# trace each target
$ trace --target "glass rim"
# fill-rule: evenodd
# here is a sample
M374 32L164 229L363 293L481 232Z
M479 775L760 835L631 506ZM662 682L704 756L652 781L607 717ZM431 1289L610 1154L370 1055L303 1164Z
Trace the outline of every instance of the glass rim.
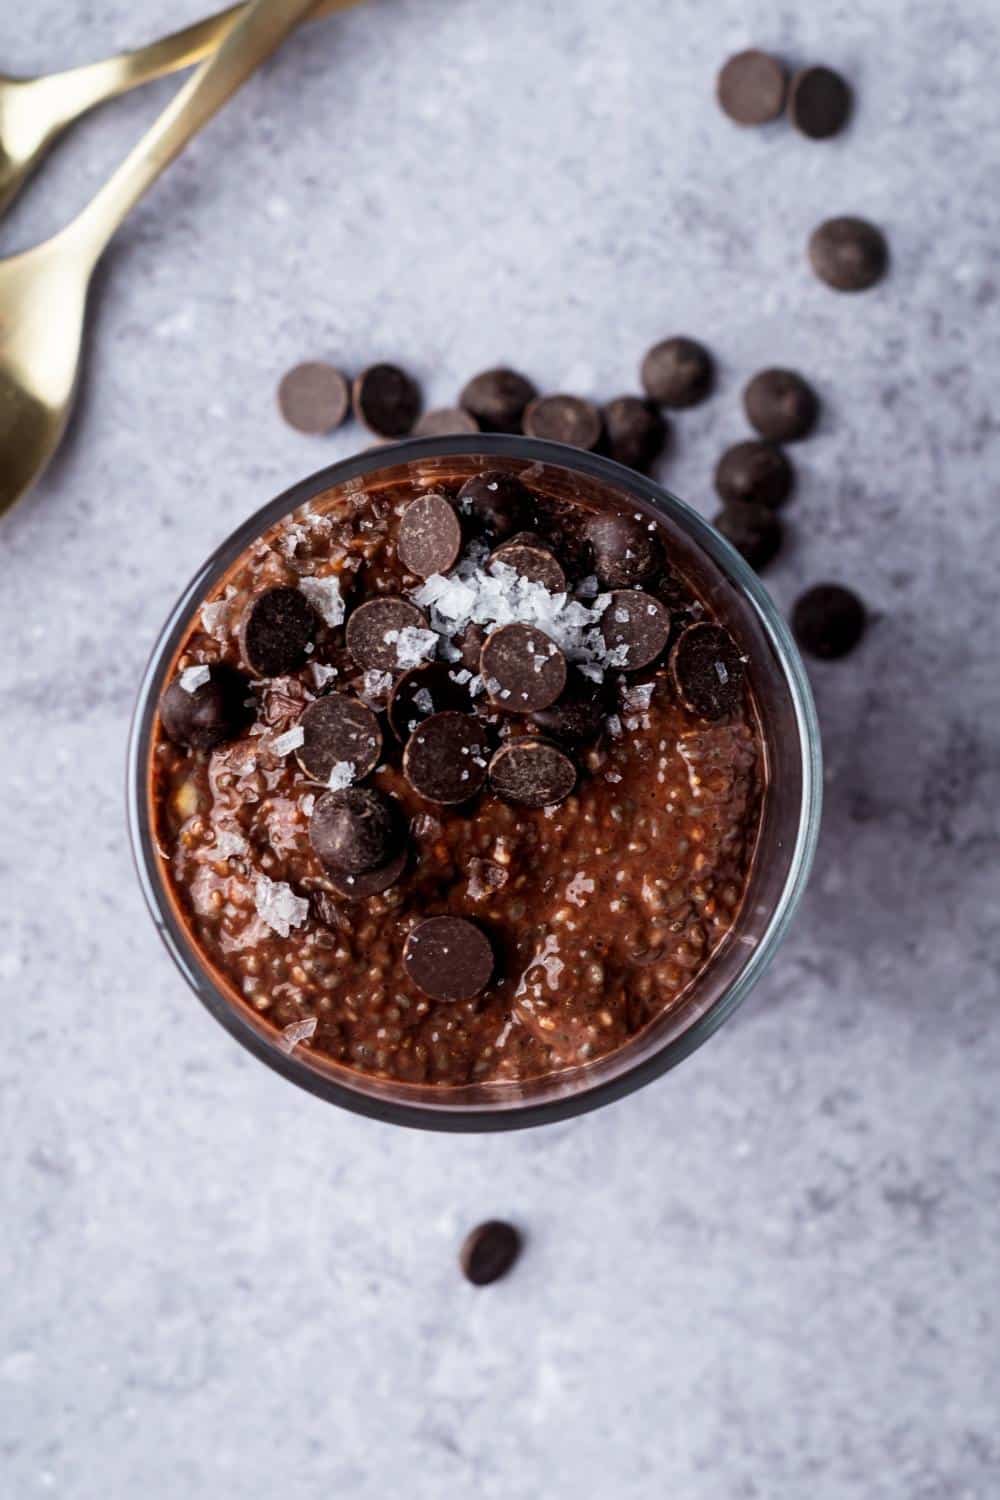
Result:
M789 630L766 589L741 555L691 507L654 481L603 456L548 441L503 434L472 434L438 438L408 439L343 459L300 480L257 509L212 552L181 592L159 632L141 678L128 741L126 799L132 857L150 915L177 968L215 1019L254 1055L284 1077L329 1102L383 1122L445 1132L484 1132L525 1128L572 1117L620 1099L669 1070L694 1052L732 1015L768 967L789 926L807 882L818 838L822 798L822 758L819 726L807 673ZM785 882L761 938L724 994L682 1032L616 1075L546 1100L475 1106L404 1102L372 1095L304 1065L266 1039L215 982L168 900L147 807L148 761L162 680L198 603L254 539L315 496L350 481L428 458L492 457L550 464L637 495L670 518L701 548L752 607L785 678L798 731L802 784L796 835Z

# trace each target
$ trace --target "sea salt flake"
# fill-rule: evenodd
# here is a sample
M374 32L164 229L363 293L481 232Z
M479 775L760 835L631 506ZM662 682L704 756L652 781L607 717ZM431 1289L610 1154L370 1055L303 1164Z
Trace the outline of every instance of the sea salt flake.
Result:
M616 715L610 715L606 720L606 726L612 737L619 738L623 732L621 719Z
M208 665L196 665L186 669L181 673L179 681L182 689L189 694L193 694L203 685L210 681L211 673Z
M715 660L714 667L721 685L727 684L729 677L727 669L721 660Z
M316 799L314 793L307 793L299 800L299 808L305 817L311 817L315 804Z
M582 872L578 872L568 884L566 890L566 899L578 907L586 906L586 896L594 892L595 884L593 879L585 876Z
M290 1054L298 1043L310 1039L316 1031L318 1022L316 1017L310 1017L291 1023L283 1028L276 1039L277 1044L282 1051Z
M393 677L390 672L373 669L368 669L363 674L361 691L359 695L368 704L380 705L388 695L393 685Z
M280 936L287 937L292 927L300 927L308 918L309 902L307 898L297 896L287 882L274 882L264 874L257 878L254 893L256 910L261 919Z
M304 730L299 724L273 739L270 747L273 753L279 756L285 756L300 747L304 742L305 737Z
M414 695L414 704L424 715L429 715L434 713L434 704L431 694L427 688L421 687Z
M457 671L453 671L449 672L449 676L458 686L463 686L471 682L473 675L468 669L463 668Z
M238 833L228 830L219 830L216 835L216 840L213 853L220 859L239 856L247 852L248 846L246 840Z
M333 764L326 784L330 790L340 790L349 786L353 781L356 769L355 763L347 761L340 761Z
M202 606L201 613L202 624L206 632L212 635L217 635L228 610L228 603L225 599L212 603L208 603Z
M328 626L335 627L342 623L345 615L345 605L342 597L339 579L335 574L322 577L313 577L305 576L299 579L299 589Z
M309 666L314 685L317 689L321 689L339 674L336 668L320 662L311 662Z

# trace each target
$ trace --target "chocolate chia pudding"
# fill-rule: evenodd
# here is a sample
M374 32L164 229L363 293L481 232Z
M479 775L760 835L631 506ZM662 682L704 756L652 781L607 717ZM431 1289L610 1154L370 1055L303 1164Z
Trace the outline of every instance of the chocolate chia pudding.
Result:
M620 491L552 486L542 465L490 469L483 463L383 472L315 496L252 543L211 590L187 626L159 701L149 760L149 803L163 881L173 908L216 986L283 1048L330 1068L444 1091L475 1083L512 1084L585 1067L621 1048L695 992L741 912L768 792L750 649L716 611L709 563L698 577L663 526Z

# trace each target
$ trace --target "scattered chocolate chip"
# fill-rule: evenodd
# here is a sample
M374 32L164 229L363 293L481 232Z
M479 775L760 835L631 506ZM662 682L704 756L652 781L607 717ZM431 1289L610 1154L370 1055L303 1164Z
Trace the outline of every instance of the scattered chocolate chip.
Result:
M702 401L712 389L714 371L712 359L705 347L688 337L676 336L656 344L648 351L641 365L641 382L650 400L660 406L679 409L690 407Z
M427 630L426 617L415 605L397 595L368 600L352 612L347 621L345 636L347 648L360 668L394 673L400 670L397 649L398 632L408 629Z
M783 533L781 523L770 507L750 502L732 502L714 518L713 524L754 569L759 571L771 561L780 549Z
M521 1247L521 1236L515 1227L503 1221L487 1221L471 1230L462 1245L459 1258L462 1271L467 1280L478 1286L487 1285L503 1277L512 1267L518 1258Z
M865 629L867 617L863 603L853 591L836 584L827 583L814 586L801 595L794 605L792 613L792 627L799 644L811 655L821 659L836 659L849 653L860 639Z
M728 448L719 460L715 473L715 488L726 504L750 502L775 508L781 505L791 492L794 476L791 464L781 449L769 443L757 441L745 441Z
M884 276L888 262L888 247L880 230L869 222L855 217L845 216L824 221L811 235L808 248L809 258L816 275L834 289L846 292L856 292L870 288Z
M515 433L520 431L522 415L527 405L537 394L534 385L519 373L506 368L496 368L481 373L467 383L459 398L460 406L473 415L483 430Z
M730 57L718 74L716 89L718 102L724 113L737 124L748 126L759 125L777 118L784 108L787 83L785 69L777 58L752 48Z
M610 652L622 646L624 659L620 664L623 671L635 671L649 665L659 657L666 647L670 636L671 622L670 612L665 605L648 593L634 590L614 591L601 617L600 630Z
M614 513L596 513L589 517L586 526L586 535L593 551L595 575L605 588L623 588L648 582L663 565L662 549L655 529L649 529L651 523Z
M414 436L423 437L437 437L453 435L474 434L480 431L479 424L471 413L459 408L442 408L427 412L420 419L414 429Z
M522 533L502 545L490 555L489 564L499 563L511 568L521 577L528 581L540 584L552 593L563 593L567 587L566 576L560 564L552 552L541 544L539 538L529 533Z
M469 706L469 694L453 680L451 673L454 669L441 662L427 662L408 671L395 682L388 704L388 717L390 726L398 739L405 744L419 723L433 715L445 711L467 711Z
M397 550L404 567L423 579L435 574L446 574L455 564L461 551L462 541L461 525L452 503L441 494L431 492L420 496L407 505L400 519L397 540Z
M731 712L741 700L745 666L735 642L726 630L719 626L705 622L689 626L679 637L670 654L670 669L675 688L683 704L692 712L706 719L718 719Z
M273 677L295 672L305 664L308 655L307 648L320 630L321 620L300 589L283 586L278 586L267 590L252 600L244 615L240 630L242 653L245 663L254 674L261 677Z
M818 401L813 390L799 374L788 369L772 368L757 373L748 383L743 394L744 405L749 421L764 438L774 442L788 442L804 438L813 429L818 413Z
M181 679L177 678L168 686L160 700L159 711L164 734L175 744L206 751L238 735L250 721L252 714L245 704L251 686L240 673L224 665L215 664L209 667L209 679L190 691L181 685Z
M346 418L350 405L350 392L347 380L341 372L329 364L318 362L304 362L289 370L281 380L278 391L278 403L282 416L291 426L304 433L313 434L327 433L340 426Z
M800 132L813 139L823 139L833 136L843 128L850 114L852 99L850 87L840 74L824 66L813 66L797 72L792 79L789 92L789 112L793 124Z
M403 756L403 772L412 789L425 800L444 805L459 804L475 796L485 784L490 745L478 720L471 715L453 711L444 711L425 718L410 735Z
M481 652L480 667L490 699L496 706L513 713L530 713L547 707L556 701L565 687L567 676L566 660L558 646L540 630L528 624L518 622L498 627L487 636Z
M380 793L370 788L350 787L324 793L316 800L310 820L309 835L313 849L324 865L334 870L355 875L378 868L397 854L401 839L400 820L392 803Z
M376 436L391 439L404 437L410 433L419 414L421 402L419 389L411 377L398 367L387 363L379 363L368 368L355 379L352 394L355 414Z
M568 674L567 688L557 702L546 709L538 710L531 716L533 724L551 736L572 746L588 744L599 738L604 728L604 711L598 687L575 671Z
M470 623L455 642L461 654L461 665L475 675L479 674L481 649L486 637L485 629L477 623Z
M405 848L386 863L376 868L355 874L346 873L327 867L324 876L339 894L349 899L361 899L382 893L397 882L405 869L410 854Z
M428 918L418 923L407 936L403 952L403 963L410 980L432 1000L450 1002L471 999L487 987L493 974L494 954L488 938L481 928L468 919L446 915Z
M377 718L369 708L356 699L340 692L331 692L311 703L301 714L298 723L303 731L304 739L296 754L300 765L307 775L326 783L335 765L347 763L353 766L353 778L360 781L378 765L383 741Z
M530 437L558 442L587 450L595 448L601 439L602 427L600 413L592 403L576 396L564 394L554 394L537 398L529 404L522 417L523 432Z
M526 736L507 741L494 755L489 766L489 779L493 790L507 801L534 808L557 804L570 795L576 783L577 771L573 761L555 745L541 738Z
M468 515L489 534L499 539L507 537L520 530L527 524L531 513L534 497L514 474L497 470L475 475L465 482L459 492L458 499L459 511Z
M641 472L646 471L661 453L666 441L668 430L666 421L651 403L636 396L624 395L613 399L604 405L602 413L607 451L615 461Z

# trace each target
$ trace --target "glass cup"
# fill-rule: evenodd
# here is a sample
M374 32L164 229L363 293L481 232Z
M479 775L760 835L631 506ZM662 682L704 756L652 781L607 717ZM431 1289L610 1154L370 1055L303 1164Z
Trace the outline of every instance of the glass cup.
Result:
M812 697L800 656L773 602L741 556L693 510L647 478L599 456L557 444L511 436L480 435L406 441L338 463L297 484L253 515L214 552L184 590L161 631L142 680L128 751L128 813L134 858L147 905L168 951L197 996L221 1024L257 1057L292 1081L334 1104L384 1121L446 1131L481 1131L518 1128L564 1119L610 1102L650 1082L693 1052L733 1013L769 965L795 911L809 873L818 834L821 798L821 749ZM370 1076L286 1043L279 1032L212 973L191 940L166 882L154 835L150 799L150 757L157 705L195 610L248 545L280 519L317 498L406 481L461 480L485 466L515 471L534 489L571 498L607 496L656 518L666 532L669 553L749 656L748 678L759 716L767 778L762 820L745 898L730 932L678 1002L617 1050L590 1063L519 1082L490 1082L451 1087L403 1083Z

